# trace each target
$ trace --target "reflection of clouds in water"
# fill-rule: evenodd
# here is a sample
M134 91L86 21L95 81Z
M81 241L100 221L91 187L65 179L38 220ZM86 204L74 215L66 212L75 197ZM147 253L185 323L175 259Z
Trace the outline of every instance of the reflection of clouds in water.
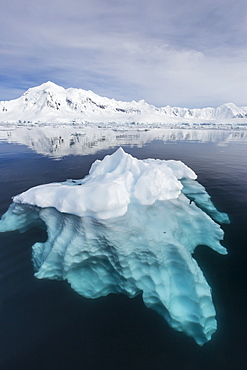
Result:
M172 141L211 142L217 143L218 146L225 146L234 141L246 141L247 137L247 131L219 130L212 130L172 129L134 129L129 127L126 129L122 127L110 128L105 128L85 126L81 126L75 127L71 126L67 127L62 126L54 127L47 126L43 127L20 127L14 128L0 127L0 141L5 141L25 145L37 153L58 158L69 155L85 155L94 154L101 150L104 150L113 147L124 145L136 146L141 147L147 143L157 139L166 142Z

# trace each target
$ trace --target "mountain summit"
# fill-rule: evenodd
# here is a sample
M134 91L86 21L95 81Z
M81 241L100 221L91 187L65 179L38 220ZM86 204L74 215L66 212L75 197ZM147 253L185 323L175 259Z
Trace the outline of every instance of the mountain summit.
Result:
M30 88L20 97L14 100L0 102L0 122L31 122L54 123L69 123L74 122L83 123L87 122L96 123L133 123L173 123L207 121L219 121L239 118L247 120L247 107L238 107L232 103L228 103L216 108L212 108L192 109L167 106L159 108L149 104L142 100L138 101L124 102L99 96L91 91L86 91L82 89L72 88L65 89L49 81L36 87Z

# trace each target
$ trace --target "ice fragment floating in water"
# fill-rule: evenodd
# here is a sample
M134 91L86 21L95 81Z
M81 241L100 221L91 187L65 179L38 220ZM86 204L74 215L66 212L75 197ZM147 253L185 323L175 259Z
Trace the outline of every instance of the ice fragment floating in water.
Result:
M35 225L46 224L48 238L45 243L36 243L33 247L33 260L36 278L63 279L67 280L75 291L88 298L95 298L112 293L123 293L131 297L141 293L145 305L153 309L165 318L170 326L194 338L197 343L201 345L210 339L216 328L215 311L211 295L211 290L196 262L191 255L198 244L206 244L219 253L226 254L226 249L219 243L223 238L223 231L217 222L229 222L227 215L217 211L204 188L197 182L195 173L182 162L149 159L140 161L126 153L120 148L113 154L93 163L88 176L81 180L68 180L63 183L56 183L34 187L13 198L13 203L0 222L0 231L18 230L23 231Z

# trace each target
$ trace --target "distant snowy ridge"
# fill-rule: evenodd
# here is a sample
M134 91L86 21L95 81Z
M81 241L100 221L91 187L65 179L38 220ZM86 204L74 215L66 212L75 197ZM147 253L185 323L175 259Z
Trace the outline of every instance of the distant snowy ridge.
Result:
M70 123L74 122L79 123L150 123L171 124L212 122L219 123L229 122L247 123L247 107L238 107L233 103L224 104L219 107L215 108L190 109L167 106L159 108L149 104L143 100L138 101L124 102L99 96L91 91L86 91L82 89L72 88L65 89L51 82L47 82L39 86L28 89L20 98L13 100L0 102L0 122L9 123L19 122L26 123Z

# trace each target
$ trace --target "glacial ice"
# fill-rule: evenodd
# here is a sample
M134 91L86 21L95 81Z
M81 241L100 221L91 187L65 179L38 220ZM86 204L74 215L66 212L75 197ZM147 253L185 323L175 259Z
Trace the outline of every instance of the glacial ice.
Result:
M227 254L226 250L219 241L223 239L223 232L218 223L229 222L228 216L217 211L204 187L196 181L196 174L181 161L148 159L139 161L119 148L115 153L93 163L88 176L81 180L68 180L64 182L37 186L13 198L13 202L0 222L0 232L19 230L23 232L34 225L46 228L48 237L46 242L33 244L33 261L36 278L62 279L67 280L75 291L88 298L95 298L113 293L123 293L130 297L141 294L145 304L163 316L171 327L192 337L201 345L208 341L216 330L215 309L212 300L211 289L192 255L196 246L206 243L212 249L222 254Z

